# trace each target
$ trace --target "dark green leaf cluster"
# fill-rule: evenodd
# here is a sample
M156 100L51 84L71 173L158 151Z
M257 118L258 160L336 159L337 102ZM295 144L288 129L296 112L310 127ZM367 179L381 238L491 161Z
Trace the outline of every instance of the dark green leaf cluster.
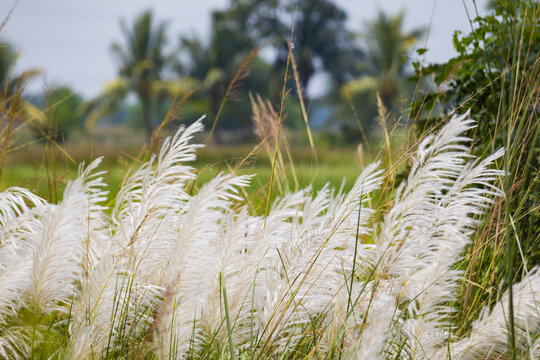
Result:
M445 109L456 108L461 114L470 109L472 115L479 123L476 132L488 141L481 142L490 149L492 135L498 135L494 145L503 146L504 133L500 132L494 134L495 126L502 121L501 117L508 117L513 101L524 100L527 94L531 94L538 85L533 82L538 79L538 56L540 49L540 33L538 29L538 5L533 1L517 1L497 0L495 11L484 17L478 17L471 22L474 31L465 36L459 31L454 32L453 45L458 54L443 64L432 64L422 68L418 62L414 63L416 75L413 79L417 81L432 75L437 89L427 94L413 105L412 112L413 118L418 118L417 129L421 132L434 125L440 118L439 114L433 114L435 104L441 104ZM427 49L419 49L418 53L423 54ZM532 110L524 107L523 111Z

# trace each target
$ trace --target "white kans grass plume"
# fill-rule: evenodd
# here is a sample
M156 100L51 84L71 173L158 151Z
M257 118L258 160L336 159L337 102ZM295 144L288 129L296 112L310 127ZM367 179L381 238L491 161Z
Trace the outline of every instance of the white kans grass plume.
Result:
M407 179L399 187L392 206L376 224L371 199L385 181L379 162L366 167L349 192L335 192L327 185L315 194L311 188L277 198L266 218L249 213L238 190L249 185L250 176L217 175L193 195L187 186L197 175L186 162L193 161L198 146L190 143L194 133L203 129L200 120L165 141L159 153L126 178L109 215L104 205L106 189L94 162L69 184L59 205L49 204L25 189L13 188L0 193L0 357L27 358L45 337L30 337L20 322L24 312L40 316L54 313L69 336L54 356L81 359L153 355L161 359L254 354L266 358L288 355L305 345L312 356L330 357L341 353L348 358L367 358L468 359L502 355L506 348L506 293L492 309L486 308L467 336L459 340L453 336L452 306L462 273L455 268L477 225L479 216L503 193L493 184L503 173L492 168L502 149L482 160L471 157L463 133L475 124L465 116L454 117L436 134L430 135L420 144ZM516 332L521 351L533 357L539 353L540 317L540 271L536 269L514 286Z
M32 243L28 241L28 234L32 234L32 229L38 222L36 215L46 204L44 200L21 188L12 188L0 193L0 330L0 357L6 358L10 356L15 357L17 353L24 353L28 351L25 334L22 328L10 325L10 319L15 317L24 305L24 298L32 285L31 276L32 264L31 260L33 251Z
M407 338L408 352L416 359L431 358L445 343L450 336L451 325L448 319L453 310L447 303L454 299L461 272L452 268L462 255L477 222L474 218L493 202L493 196L503 196L502 192L491 184L504 172L490 169L490 165L504 154L501 150L482 161L472 160L467 148L463 142L470 140L460 135L472 127L473 122L464 116L452 118L436 135L429 135L420 145L416 155L412 158L413 164L406 182L399 188L393 207L385 217L379 232L374 233L375 255L373 259L376 272L371 298L376 298L383 288L383 298L389 291L395 294L401 313L396 320L402 321L396 333L391 334L395 339L402 336Z
M5 326L0 343L0 353L6 356L16 357L17 353L24 352L27 347L22 340L26 340L24 330L16 327L18 335L14 337L9 335L12 329L9 325L17 315L18 311L25 307L37 316L54 311L65 314L69 312L70 304L80 284L84 283L83 276L89 257L95 256L96 247L90 243L99 239L98 233L104 224L89 224L90 220L100 216L103 209L98 203L105 199L100 173L94 174L90 173L101 163L99 158L83 171L81 167L80 177L66 186L63 202L57 205L50 204L22 189L8 189L0 195L2 201L0 207L2 222L0 230L1 245L0 250L0 321ZM26 202L30 203L34 207L27 207Z
M508 291L503 294L500 301L491 309L484 308L479 317L473 324L469 336L450 345L450 354L452 359L467 360L490 357L497 358L503 356L507 348L508 329L506 325L506 320L508 316L508 307L509 297ZM537 267L526 275L522 281L513 285L514 303L514 314L516 343L523 359L540 359L540 268ZM441 350L436 359L448 359L448 348Z
M172 138L166 139L158 156L154 156L131 175L127 176L117 196L115 205L110 220L110 239L101 258L95 265L89 276L93 281L91 286L82 289L80 298L74 303L75 315L73 322L74 331L70 346L72 355L77 358L98 357L113 344L128 344L130 335L143 333L150 323L153 309L159 302L164 288L170 249L177 240L177 234L172 229L189 198L184 189L186 182L194 178L191 167L182 163L195 160L195 151L200 145L189 144L193 133L202 129L202 124L198 122L185 131L180 131Z
M220 311L219 273L224 270L227 262L233 261L236 252L233 246L238 244L230 244L222 229L226 216L232 212L232 201L238 201L237 187L246 186L249 179L247 176L235 177L228 175L219 175L202 187L198 194L190 198L186 205L186 211L180 214L173 225L173 230L177 240L171 246L166 288L168 295L160 306L160 316L157 320L155 337L161 353L168 359L171 355L171 349L183 353L189 346L189 342L192 336L198 336L199 331L218 329L220 322L215 317ZM194 322L200 325L193 329ZM235 262L235 267L243 264Z
M4 323L6 316L15 314L23 304L22 299L23 292L32 285L30 274L32 263L26 260L32 256L33 245L26 240L28 234L32 232L32 227L37 225L37 220L34 215L45 205L45 201L24 189L12 188L0 193L0 226L2 230L0 234L0 289L2 290L0 298L0 323ZM27 206L27 202L31 203L32 207Z

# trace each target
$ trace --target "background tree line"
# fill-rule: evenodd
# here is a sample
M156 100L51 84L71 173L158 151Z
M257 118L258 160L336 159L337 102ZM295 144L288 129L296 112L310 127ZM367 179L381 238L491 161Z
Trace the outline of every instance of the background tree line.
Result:
M38 133L49 133L57 138L66 138L72 129L84 125L88 128L105 119L118 119L118 109L132 108L127 113L135 126L144 128L147 140L166 114L172 100L189 94L189 100L182 105L182 118L193 119L204 113L208 114L209 120L214 120L223 102L221 117L216 130L216 140L221 141L222 130L227 129L239 136L249 137L251 133L251 110L248 94L258 94L274 103L279 103L289 47L288 42L291 38L300 82L310 119L315 127L325 127L346 134L345 140L359 141L358 122L367 133L372 130L376 110L375 93L379 92L384 103L389 108L398 110L398 104L410 101L412 88L405 83L405 78L410 75L407 57L413 45L423 35L423 28L406 33L403 28L403 12L390 16L383 13L365 25L363 34L354 34L346 26L347 14L331 0L232 0L226 9L212 12L211 31L207 39L180 34L176 38L168 32L167 23L154 17L152 11L145 11L131 21L121 20L122 39L113 43L110 49L118 64L118 76L107 83L99 96L93 99L84 99L67 86L52 89L42 96L27 96L28 104L41 109L55 109L51 114L33 112L33 117L40 120ZM294 78L286 88L296 90L289 96L286 107L288 127L302 125ZM16 53L5 42L2 46L2 88L8 89L7 77L14 79L11 68ZM224 99L225 91L239 68L253 50L264 44L262 52L251 58L246 67L249 74L236 83L228 99ZM307 91L315 75L321 73L327 74L328 90L324 96L310 98ZM355 118L350 109L351 102L362 109ZM126 105L125 100L130 94L136 98L136 104Z

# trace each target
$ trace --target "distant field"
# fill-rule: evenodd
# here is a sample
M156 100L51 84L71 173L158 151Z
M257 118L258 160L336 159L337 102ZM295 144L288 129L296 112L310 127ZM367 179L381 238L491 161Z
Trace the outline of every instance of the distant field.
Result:
M62 191L68 181L76 177L78 164L83 162L87 163L98 156L104 156L104 161L100 167L107 172L104 177L109 189L111 199L118 190L127 171L135 168L142 163L143 154L140 138L116 137L95 139L93 144L86 138L75 138L61 148L57 147L52 148L36 142L23 143L9 154L0 185L2 189L12 186L24 187L49 200L56 201L61 198ZM286 163L286 183L280 187L275 182L272 192L276 196L282 191L293 190L297 187L302 188L312 184L315 190L320 189L328 181L333 187L339 188L345 178L345 188L349 190L361 169L361 164L356 149L352 146L339 149L317 149L318 164L314 160L309 147L298 147L291 150L296 178L295 182L292 168L287 159ZM203 184L220 172L233 171L238 174L256 174L252 181L253 186L249 187L247 191L258 196L249 198L266 198L262 194L267 194L271 168L269 157L261 148L252 153L253 147L249 145L229 146L210 145L207 149L199 149L197 160L192 164L199 177L192 188L194 192ZM361 159L364 164L370 159ZM279 173L282 180L285 176ZM250 158L245 157L251 154Z

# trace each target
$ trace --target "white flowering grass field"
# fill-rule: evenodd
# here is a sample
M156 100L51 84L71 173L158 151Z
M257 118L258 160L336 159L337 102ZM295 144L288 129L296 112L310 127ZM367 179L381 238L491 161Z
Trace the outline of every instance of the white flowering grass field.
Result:
M407 159L411 165L404 180L399 185L379 161L365 167L349 191L326 186L316 192L311 187L276 198L263 213L250 211L247 204L246 194L253 176L219 173L194 193L189 188L197 176L192 164L202 146L191 140L202 128L200 120L165 140L158 152L125 178L113 201L108 202L100 159L80 168L79 176L66 186L61 202L50 203L23 188L12 187L0 193L0 358L76 359L216 359L227 358L250 359L499 359L508 356L507 293L493 306L487 304L470 326L464 329L454 322L458 290L465 276L459 265L484 214L505 195L499 188L504 173L497 169L503 150L481 159L471 156L464 132L474 126L474 121L464 116L449 118L438 132L427 136ZM514 333L518 355L525 359L540 359L540 270L534 269L513 285ZM393 188L391 202L378 201Z

